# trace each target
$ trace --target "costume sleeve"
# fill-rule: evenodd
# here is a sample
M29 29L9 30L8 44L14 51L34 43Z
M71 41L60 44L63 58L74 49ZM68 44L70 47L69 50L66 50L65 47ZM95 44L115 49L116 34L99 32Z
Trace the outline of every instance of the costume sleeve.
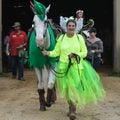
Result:
M87 49L84 39L81 35L77 35L79 36L80 46L80 51L81 52L77 53L80 57L81 58L85 58L87 55Z
M65 18L62 16L60 16L60 25L64 32L67 32L66 23Z
M58 39L55 47L53 51L48 51L50 52L49 56L52 57L56 57L60 55L60 51L61 41L62 34Z

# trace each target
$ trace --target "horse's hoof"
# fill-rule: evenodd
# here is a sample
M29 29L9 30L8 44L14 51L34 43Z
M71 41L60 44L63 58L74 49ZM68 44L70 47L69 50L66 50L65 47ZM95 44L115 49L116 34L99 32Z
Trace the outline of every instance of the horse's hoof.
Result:
M51 101L51 104L55 104L55 101Z
M67 115L68 118L70 116L70 112L68 112Z
M52 104L50 103L46 103L46 104L47 107L51 107Z
M40 106L40 111L46 111L46 107L44 106Z

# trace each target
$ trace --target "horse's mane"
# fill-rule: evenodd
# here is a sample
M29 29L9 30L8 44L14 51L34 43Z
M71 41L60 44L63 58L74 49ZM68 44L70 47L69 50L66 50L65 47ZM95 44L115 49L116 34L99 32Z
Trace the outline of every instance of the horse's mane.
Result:
M61 34L65 33L61 27L61 26L57 24L51 19L49 19L49 23L51 26L51 27L53 30L56 37L60 35Z

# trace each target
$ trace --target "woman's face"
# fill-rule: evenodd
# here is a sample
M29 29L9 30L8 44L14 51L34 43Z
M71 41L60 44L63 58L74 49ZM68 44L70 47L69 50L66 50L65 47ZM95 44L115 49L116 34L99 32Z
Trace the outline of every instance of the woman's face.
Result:
M75 23L73 22L69 22L67 26L67 31L70 33L74 32L76 27Z
M95 32L91 32L90 35L91 37L95 37L96 35L96 33Z

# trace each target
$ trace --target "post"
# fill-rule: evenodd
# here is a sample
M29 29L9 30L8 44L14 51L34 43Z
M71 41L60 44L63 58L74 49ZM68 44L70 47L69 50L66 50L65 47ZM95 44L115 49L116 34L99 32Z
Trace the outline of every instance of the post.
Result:
M2 0L0 0L0 74L2 71Z
M114 57L113 68L113 72L120 72L120 11L119 13L120 9L120 0L114 0Z

